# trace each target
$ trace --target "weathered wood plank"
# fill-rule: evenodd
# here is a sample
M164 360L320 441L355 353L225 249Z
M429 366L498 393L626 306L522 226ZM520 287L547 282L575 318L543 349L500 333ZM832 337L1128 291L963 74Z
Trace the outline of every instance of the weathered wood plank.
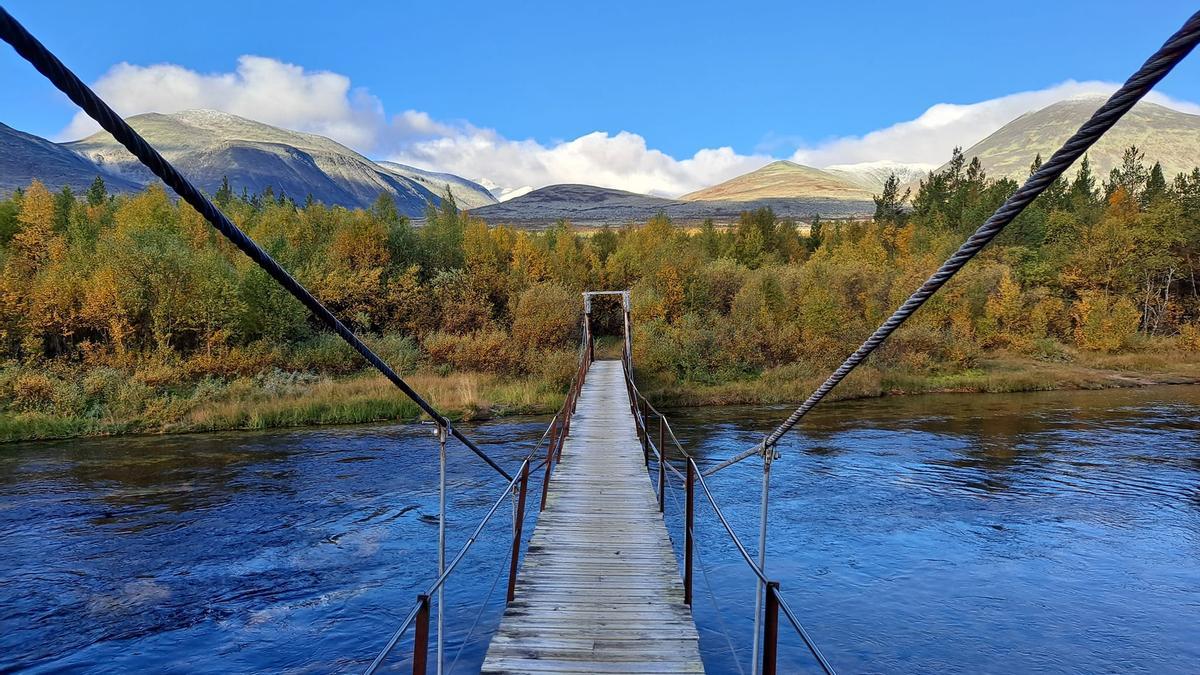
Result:
M546 510L541 514L520 571L515 600L508 606L490 646L481 672L492 674L535 673L704 673L698 649L698 634L689 609L684 603L678 567L646 468L627 400L620 361L596 361L588 373L561 457L550 483Z

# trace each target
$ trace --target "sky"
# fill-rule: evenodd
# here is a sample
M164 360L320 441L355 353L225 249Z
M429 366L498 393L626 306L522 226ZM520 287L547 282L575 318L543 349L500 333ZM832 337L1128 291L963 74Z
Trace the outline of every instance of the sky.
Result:
M581 182L666 195L680 194L785 158L818 167L876 161L939 165L955 146L970 146L1017 115L1072 95L1113 90L1196 9L1175 0L975 3L957 2L691 2L357 3L292 2L110 3L4 0L4 7L124 115L203 107L223 110L276 125L327 135L374 159L389 159L485 180L505 188ZM0 123L58 141L78 138L98 129L6 46L0 46ZM1159 85L1154 101L1200 114L1200 55L1194 55Z

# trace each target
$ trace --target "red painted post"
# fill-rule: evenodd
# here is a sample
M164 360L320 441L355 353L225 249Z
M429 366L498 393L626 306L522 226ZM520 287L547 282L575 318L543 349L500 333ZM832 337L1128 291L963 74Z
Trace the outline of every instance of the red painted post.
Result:
M659 420L658 449L659 450L658 461L658 490L659 508L661 514L665 511L665 487L666 471L665 442L665 417L660 413Z
M778 594L780 585L778 581L768 581L766 591L766 613L764 626L761 675L776 675L777 646L778 638L779 608Z
M417 597L420 604L416 619L413 658L413 675L425 675L427 668L430 608L430 596L422 594Z
M693 534L694 508L694 494L695 466L693 461L689 458L687 462L686 484L685 533L684 600L686 605L691 606L692 600L693 554L694 539Z
M512 602L515 598L515 585L517 576L525 506L529 474L529 462L527 459L522 465L519 491L515 516L509 576L506 602Z

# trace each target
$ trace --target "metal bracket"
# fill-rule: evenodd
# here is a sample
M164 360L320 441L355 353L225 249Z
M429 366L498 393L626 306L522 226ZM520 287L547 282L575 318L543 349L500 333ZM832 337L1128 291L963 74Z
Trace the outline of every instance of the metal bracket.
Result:
M767 441L769 437L764 437L764 439L759 445L759 453L763 460L765 465L769 466L773 461L781 457L776 444L767 445Z

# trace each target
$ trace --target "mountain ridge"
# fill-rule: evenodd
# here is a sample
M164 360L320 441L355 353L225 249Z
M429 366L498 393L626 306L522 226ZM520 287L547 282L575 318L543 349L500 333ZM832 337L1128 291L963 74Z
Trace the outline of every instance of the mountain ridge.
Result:
M27 187L35 178L54 191L66 185L78 193L86 190L98 175L103 178L110 191L130 191L138 189L137 185L121 177L106 171L58 144L0 123L0 194L6 194Z
M680 196L681 201L752 201L760 199L828 199L854 201L862 201L871 199L871 193L859 185L839 176L817 169L786 160L777 160L755 170L715 185Z
M808 219L815 215L836 218L863 217L873 212L873 204L868 200L774 198L743 201L702 200L688 201L651 196L616 189L576 184L558 184L544 187L499 203L471 211L472 215L494 224L545 225L560 220L568 220L577 225L586 226L643 222L661 213L680 223L697 223L707 219L724 222L736 221L743 212L766 207L773 209L779 218Z
M1039 153L1046 160L1108 99L1103 95L1087 95L1063 99L1037 110L1022 114L982 140L962 151L967 160L977 156L987 174L994 178L1006 177L1021 181L1028 177L1031 163ZM1200 116L1182 112L1155 103L1140 101L1087 152L1092 171L1099 177L1106 178L1110 170L1120 164L1125 150L1133 144L1145 153L1147 163L1160 162L1168 179L1181 172L1187 172L1200 163ZM1078 168L1077 164L1068 171L1073 175Z

